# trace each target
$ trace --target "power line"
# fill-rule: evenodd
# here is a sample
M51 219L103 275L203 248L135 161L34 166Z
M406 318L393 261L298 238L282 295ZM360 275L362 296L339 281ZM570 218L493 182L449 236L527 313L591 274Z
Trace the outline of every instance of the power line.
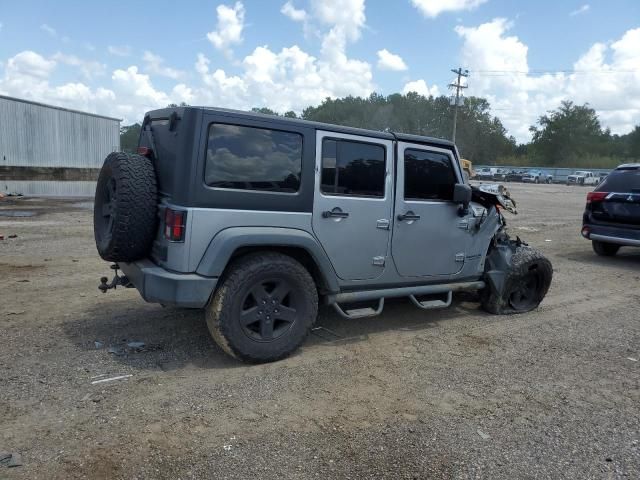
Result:
M456 83L452 83L447 86L450 88L455 88L456 91L454 109L454 115L453 124L452 141L455 142L456 136L457 117L459 101L460 97L460 91L469 87L466 85L462 85L462 78L465 77L465 78L469 76L469 72L467 69L463 72L461 66L457 69L450 70L457 75Z
M600 70L577 70L573 69L561 70L554 70L534 69L529 71L515 70L475 70L469 71L475 75L486 77L493 77L517 75L535 75L558 74L585 75L600 75L623 74L633 74L640 73L640 70L624 70L618 69Z

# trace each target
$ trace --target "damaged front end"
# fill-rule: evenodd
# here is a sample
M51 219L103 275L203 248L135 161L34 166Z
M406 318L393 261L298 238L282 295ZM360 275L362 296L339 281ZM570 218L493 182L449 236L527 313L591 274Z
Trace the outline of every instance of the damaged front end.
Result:
M488 210L495 209L500 218L500 225L492 239L485 258L484 271L484 279L487 285L481 293L482 307L490 313L499 314L522 313L535 309L543 299L550 286L553 270L549 260L518 237L511 239L505 230L506 222L501 211L505 210L517 215L516 203L501 184L472 186L472 200L482 205Z
M506 210L513 214L517 214L516 203L511 197L510 194L504 185L500 184L481 184L477 186L472 186L472 200L482 205L488 209L493 206L499 210L502 209Z

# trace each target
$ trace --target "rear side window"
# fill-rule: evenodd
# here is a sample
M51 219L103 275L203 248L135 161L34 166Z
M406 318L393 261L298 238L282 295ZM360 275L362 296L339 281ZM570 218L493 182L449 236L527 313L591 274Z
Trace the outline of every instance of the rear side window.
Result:
M208 133L207 155L205 171L205 183L212 187L236 189L269 191L293 193L299 191L302 162L302 137L299 133L244 126L221 124L211 124Z
M620 170L611 172L596 189L597 191L623 193L640 193L640 169L631 169L627 170Z
M406 149L404 156L404 195L406 200L452 200L454 187L456 180L450 157L443 153L412 149Z
M385 147L381 145L338 139L324 139L322 145L322 164L321 191L325 194L347 196L384 197L385 191Z

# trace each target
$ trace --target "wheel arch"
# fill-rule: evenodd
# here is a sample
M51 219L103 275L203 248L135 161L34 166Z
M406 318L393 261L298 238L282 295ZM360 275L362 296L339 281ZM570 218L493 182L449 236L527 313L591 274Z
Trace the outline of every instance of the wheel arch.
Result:
M340 290L336 274L325 252L315 238L304 230L274 227L231 227L221 231L212 239L203 256L195 272L204 276L217 277L223 276L228 267L233 261L246 255L262 251L278 252L290 256L299 262L308 270L322 293L335 293Z

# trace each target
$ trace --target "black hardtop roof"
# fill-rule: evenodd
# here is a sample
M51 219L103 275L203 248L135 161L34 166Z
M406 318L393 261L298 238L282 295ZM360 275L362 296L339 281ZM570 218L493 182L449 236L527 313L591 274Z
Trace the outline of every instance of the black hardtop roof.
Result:
M168 118L175 110L179 115L188 110L199 110L224 116L228 116L238 118L259 119L283 125L296 125L340 133L358 135L385 139L427 144L437 146L441 146L450 149L454 147L454 143L447 140L424 136L401 133L372 130L338 125L312 121L295 118L283 117L253 112L213 107L191 106L186 107L180 107L160 109L147 112L146 116L153 118Z

